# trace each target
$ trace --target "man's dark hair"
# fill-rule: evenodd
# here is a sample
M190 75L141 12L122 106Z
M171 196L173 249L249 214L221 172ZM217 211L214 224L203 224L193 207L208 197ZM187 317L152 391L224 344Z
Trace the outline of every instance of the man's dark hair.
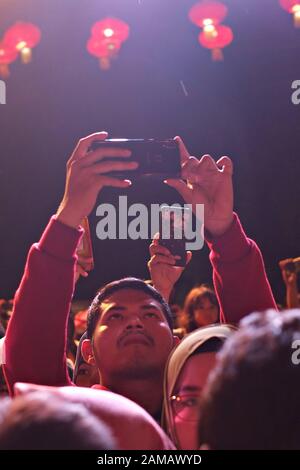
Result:
M267 450L300 449L300 412L299 401L300 379L300 366L295 359L295 341L300 341L300 309L281 312L270 310L265 312L252 314L241 322L241 329L227 340L219 355L216 367L212 373L203 393L202 398L199 437L200 442L215 450L232 449L263 449Z
M4 337L5 336L5 332L3 327L1 323L0 324L0 339Z
M9 401L4 399L0 404L0 450L114 450L116 445L109 427L87 409L83 404L71 403L50 393L35 391Z
M220 338L216 337L212 337L206 341L194 351L190 357L192 357L198 354L203 353L218 353L222 347L224 343L224 340Z
M168 304L156 289L144 281L140 279L130 277L128 278L124 278L120 280L114 281L104 286L95 297L89 309L87 324L87 338L92 339L95 328L101 315L101 303L109 296L118 291L126 289L132 289L144 292L158 302L161 306L165 317L171 329L173 328L173 324L172 315Z

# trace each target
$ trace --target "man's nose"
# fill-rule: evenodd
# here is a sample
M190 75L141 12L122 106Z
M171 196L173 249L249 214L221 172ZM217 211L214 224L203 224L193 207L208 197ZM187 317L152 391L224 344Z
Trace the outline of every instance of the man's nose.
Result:
M126 329L143 329L144 327L143 323L139 315L131 315L128 319L127 326L126 324Z

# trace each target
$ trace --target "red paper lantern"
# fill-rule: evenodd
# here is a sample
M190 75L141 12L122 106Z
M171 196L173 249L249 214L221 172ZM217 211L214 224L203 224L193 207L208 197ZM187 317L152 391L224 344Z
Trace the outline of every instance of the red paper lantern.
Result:
M100 67L105 70L110 69L111 59L115 58L122 44L129 36L129 26L124 22L118 19L112 18L107 18L94 24L91 30L92 35L87 44L87 49L89 53L95 56L99 59Z
M223 60L223 56L222 49L230 45L234 38L233 33L230 27L222 25L218 25L220 26L216 26L216 36L208 39L204 32L201 32L198 38L200 44L204 47L208 49L212 50L212 56L213 60L218 61Z
M223 3L216 1L207 0L203 0L192 7L189 12L189 18L193 23L202 28L209 25L213 25L215 26L219 24L224 20L228 13L228 9Z
M128 39L129 33L129 25L121 20L114 18L106 18L94 24L91 30L93 37L110 39L111 38L118 38L122 42Z
M18 56L18 52L13 48L9 45L2 41L0 44L0 75L2 78L6 78L10 75L9 68L9 64L10 64L16 60Z
M121 46L121 42L117 38L111 39L104 38L99 39L95 37L91 37L87 43L87 49L90 54L98 58L100 67L104 70L110 69L110 63L111 59L115 57L117 53Z
M39 28L33 24L21 22L17 22L6 31L4 38L5 42L6 42L20 52L22 61L24 63L30 62L32 54L32 50L39 42L41 37L41 33Z
M279 2L282 8L292 14L293 14L294 19L294 23L296 27L300 27L300 0L280 0Z

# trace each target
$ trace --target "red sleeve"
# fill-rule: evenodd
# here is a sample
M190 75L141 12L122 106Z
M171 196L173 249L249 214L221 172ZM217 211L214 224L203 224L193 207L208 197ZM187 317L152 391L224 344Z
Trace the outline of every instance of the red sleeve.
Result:
M238 217L235 213L232 225L226 233L217 238L213 238L205 237L211 251L210 256L210 260L213 267L213 279L216 292L220 306L220 320L227 323L236 324L245 316L255 311L261 311L270 308L278 309L277 308L265 270L262 254L254 241L246 237Z
M66 367L66 347L67 325L69 311L74 289L74 272L76 260L76 249L82 233L82 229L72 229L52 217L38 244L34 244L30 249L21 283L15 297L13 313L7 330L5 342L5 358L4 371L11 395L15 381L47 385L63 385L70 384Z

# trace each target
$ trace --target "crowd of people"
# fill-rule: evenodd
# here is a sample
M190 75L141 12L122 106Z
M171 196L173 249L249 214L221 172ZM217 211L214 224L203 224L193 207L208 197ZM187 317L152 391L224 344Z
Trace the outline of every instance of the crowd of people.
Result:
M213 273L212 283L191 287L183 306L174 305L171 294L177 281L187 267L177 267L174 255L155 237L150 246L148 265L151 282L131 277L116 280L100 288L88 309L70 315L77 277L87 275L75 254L84 232L80 222L90 214L103 187L127 188L131 181L112 177L110 172L135 170L137 163L125 161L131 152L121 149L90 149L92 142L108 138L104 131L80 140L67 164L65 193L56 214L52 216L39 241L31 247L20 285L13 300L1 303L0 356L1 360L0 449L155 449L159 450L236 449L300 449L300 413L297 403L300 367L292 358L295 341L300 341L300 306L297 282L298 265L292 259L282 260L280 266L287 291L285 309L278 308L266 274L262 255L257 244L246 235L238 215L234 212L233 165L227 156L216 161L207 154L200 159L190 156L182 140L177 137L182 163L182 179L165 181L190 205L204 204L204 231Z

